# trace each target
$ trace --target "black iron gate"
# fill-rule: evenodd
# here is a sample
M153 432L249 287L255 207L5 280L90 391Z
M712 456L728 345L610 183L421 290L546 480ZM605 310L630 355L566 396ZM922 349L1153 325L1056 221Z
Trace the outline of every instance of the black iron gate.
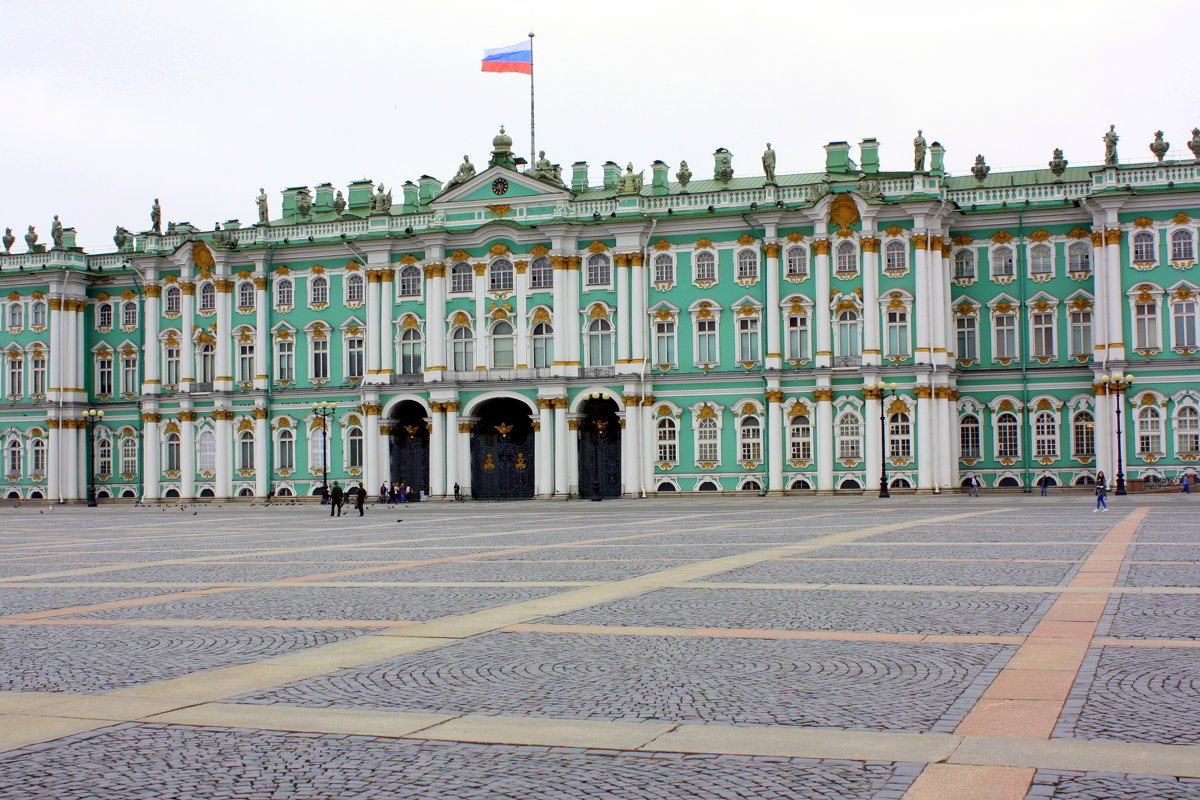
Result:
M425 422L393 423L390 438L390 482L407 485L415 492L429 492L429 435Z
M580 497L592 497L598 492L600 497L620 497L622 487L621 456L621 429L615 413L600 413L587 415L579 424L579 479L578 492Z
M496 399L482 406L471 437L471 493L473 498L486 500L507 499L528 499L533 497L535 488L534 457L534 438L529 408L518 401L507 399Z

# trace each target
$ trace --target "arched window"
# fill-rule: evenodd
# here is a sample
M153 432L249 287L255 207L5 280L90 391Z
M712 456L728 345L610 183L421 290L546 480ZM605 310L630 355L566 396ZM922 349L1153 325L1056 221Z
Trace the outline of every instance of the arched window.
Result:
M961 417L959 427L960 440L959 444L960 450L959 455L960 459L978 459L982 457L981 450L980 421L975 414L967 414Z
M238 434L237 443L237 468L240 470L252 470L255 468L254 457L254 436L252 432L248 431L244 431Z
M344 286L346 303L360 303L364 301L364 288L363 276L353 271L346 276Z
M752 479L747 479L738 487L742 491L749 491L762 492L762 485L756 480Z
M165 438L165 458L164 460L165 470L171 472L178 472L180 469L180 438L178 434L174 433L170 433Z
M896 459L908 459L912 457L912 430L910 417L907 413L899 412L889 416L889 457Z
M837 425L838 460L856 460L862 458L862 434L860 420L856 413L848 411L840 415Z
M1014 459L1020 457L1020 437L1017 416L1010 412L1005 412L998 415L995 421L997 442L996 457L1001 459L1006 458Z
M489 291L511 291L514 287L514 264L506 258L495 258L489 266Z
M1175 299L1171 305L1174 340L1174 348L1195 348L1197 344L1197 305L1194 294L1187 297Z
M35 328L44 328L47 323L47 307L45 303L41 301L35 301L31 307L31 326Z
M351 427L347 430L346 437L347 450L346 455L346 469L362 469L364 462L363 433L360 427Z
M291 338L280 338L276 339L276 370L275 377L276 381L293 381L295 377L295 343Z
M1140 263L1152 263L1157 261L1154 248L1155 239L1154 235L1148 231L1141 231L1134 234L1132 242L1132 261Z
M1073 456L1078 457L1095 457L1095 433L1094 418L1091 412L1081 411L1074 415L1072 422L1072 434Z
M405 297L415 297L420 295L421 285L421 273L420 269L412 265L408 265L401 269L399 275L399 295Z
M1178 406L1174 423L1176 456L1185 454L1200 455L1200 413L1195 406Z
M1194 241L1192 232L1188 230L1174 230L1170 237L1171 247L1171 261L1194 261Z
M277 493L276 493L278 497L289 497L293 496L293 492L291 488L286 486L283 486L278 489Z
M789 489L795 491L812 490L812 485L808 480L801 478L797 478L789 485Z
M592 320L588 325L586 334L588 355L588 365L593 367L608 366L612 365L612 324L602 316Z
M19 357L9 357L8 362L8 391L7 393L9 397L21 397L24 393L23 379L24 375L24 360Z
M167 287L164 293L164 308L166 314L179 313L181 309L181 289L177 286L172 285Z
M24 326L24 307L20 302L9 304L9 328L22 329Z
M975 279L975 254L973 250L968 248L963 248L956 251L954 255L954 277L957 279Z
M836 324L836 356L856 356L860 354L860 318L857 311L846 309L838 313Z
M607 255L599 254L593 254L587 258L587 285L591 286L600 285L606 285L611 283L611 263Z
M323 305L328 303L329 296L328 289L328 279L321 275L310 278L310 305Z
M739 448L741 461L761 461L762 455L762 432L760 420L755 416L744 416L739 425Z
M737 276L739 280L757 280L758 276L758 267L759 257L756 251L748 249L744 249L739 252L737 256Z
M111 304L107 303L101 303L97 308L97 326L101 328L111 328L113 321L113 309Z
M1030 271L1032 275L1050 275L1053 271L1053 256L1051 247L1045 243L1034 245L1030 251Z
M710 480L706 480L697 485L696 490L701 492L712 491L719 491L719 486L714 482Z
M421 335L418 329L413 327L403 329L400 338L400 373L412 375L421 373L423 368L423 344Z
M906 259L906 250L904 242L897 240L893 240L888 242L885 248L885 270L892 272L902 272L907 268Z
M812 430L810 418L806 415L801 414L792 417L789 428L789 448L790 460L797 461L812 462Z
M122 475L135 475L138 470L138 443L136 438L131 436L123 438L121 442L120 471Z
M1147 301L1134 303L1135 348L1140 349L1157 349L1159 345L1159 332L1158 305L1156 299L1151 298Z
M1162 416L1160 410L1155 406L1144 406L1137 411L1137 452L1141 455L1163 453L1162 434Z
M514 349L514 330L512 324L505 320L499 320L492 326L490 340L492 352L492 367L499 369L510 369L515 366Z
M674 260L671 255L664 253L660 253L654 257L654 283L659 284L673 284L675 281Z
M1056 415L1048 411L1041 411L1034 417L1034 448L1035 456L1039 458L1056 458L1058 454L1058 421Z
M138 321L138 307L135 301L128 301L122 305L122 326L126 328L136 328Z
M242 281L238 286L237 306L239 310L254 310L256 303L256 289L254 283L250 281Z
M199 294L199 310L203 312L214 311L216 307L216 289L213 283L207 281L201 284Z
M543 288L553 288L553 277L554 273L551 259L544 256L533 258L530 264L530 288L536 289Z
M991 273L993 277L1012 277L1014 274L1014 259L1013 250L1005 245L994 249L991 255Z
M717 264L715 254L709 251L704 251L696 254L694 262L694 281L717 281Z
M285 428L280 430L277 441L277 447L275 468L278 470L295 470L295 437L293 432L289 429Z
M204 430L197 436L197 471L202 472L215 473L216 467L215 436L212 430Z
M459 261L453 264L451 268L451 284L450 291L455 293L468 292L472 291L473 285L473 271L471 267L468 263Z
M715 463L720 461L720 443L719 438L720 434L717 420L713 417L705 417L698 420L695 427L696 435L696 461L704 463Z
M848 241L843 241L838 245L836 253L836 266L835 270L837 274L846 275L857 273L857 255L855 247L853 243Z
M215 348L211 343L207 343L200 346L198 354L198 382L205 384L209 384L213 383L215 372Z
M678 427L676 421L670 416L659 419L656 425L657 435L657 460L663 463L674 464L678 462Z
M455 371L473 370L475 368L473 334L470 328L465 326L458 326L451 332L453 367Z
M294 301L294 285L291 279L287 278L282 278L277 280L275 284L276 302L276 306L287 307L292 306Z
M1091 248L1088 244L1081 242L1075 242L1070 245L1068 249L1068 268L1070 273L1091 273Z
M539 369L551 367L554 359L553 330L547 322L537 322L531 330L532 366Z
M107 438L102 438L96 441L95 450L95 470L98 476L107 477L113 475L113 449L111 440Z
M656 492L674 492L678 491L677 487L671 481L662 481L656 488Z
M801 279L807 277L809 272L808 263L808 256L807 249L802 246L793 246L788 249L786 253L786 277Z

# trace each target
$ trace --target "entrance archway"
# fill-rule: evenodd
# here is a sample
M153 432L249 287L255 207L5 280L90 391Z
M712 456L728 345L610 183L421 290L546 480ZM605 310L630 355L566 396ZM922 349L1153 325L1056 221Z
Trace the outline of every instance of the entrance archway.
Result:
M615 401L608 397L592 397L587 399L581 408L582 415L579 421L579 493L581 497L620 497L622 488L621 461L621 429Z
M483 403L475 410L479 420L473 426L470 445L471 455L471 493L475 499L528 499L534 496L534 437L529 405L511 398L496 398Z
M415 492L429 492L429 431L426 420L426 411L418 402L407 400L398 404L393 411L390 421L389 449L390 461L390 482L407 484Z

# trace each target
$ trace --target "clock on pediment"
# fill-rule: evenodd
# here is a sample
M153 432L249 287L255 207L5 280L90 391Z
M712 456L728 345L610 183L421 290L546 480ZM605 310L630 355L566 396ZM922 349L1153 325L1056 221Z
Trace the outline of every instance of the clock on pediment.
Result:
M509 189L509 182L503 178L497 178L492 182L491 187L492 192L496 195L503 195L507 193Z

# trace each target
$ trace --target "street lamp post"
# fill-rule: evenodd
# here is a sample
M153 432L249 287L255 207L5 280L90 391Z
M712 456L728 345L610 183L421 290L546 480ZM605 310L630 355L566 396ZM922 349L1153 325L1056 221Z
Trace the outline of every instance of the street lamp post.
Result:
M311 404L316 416L322 419L323 440L322 459L322 497L321 504L329 503L329 493L327 476L328 460L329 426L336 404L329 401L322 401Z
M87 507L97 507L95 483L95 457L94 426L104 417L104 410L88 409L82 415L87 427L87 451L89 482Z
M880 404L880 462L881 470L879 498L890 498L886 468L887 446L885 411L885 405L884 400L888 397L894 397L896 393L897 383L868 383L865 388L869 397L877 393Z
M1132 384L1135 377L1131 374L1110 376L1106 374L1101 376L1101 381L1105 388L1106 396L1116 395L1115 411L1116 421L1117 458L1116 487L1114 494L1118 496L1127 496L1124 472L1123 452L1122 419L1123 395Z
M594 428L593 457L593 476L591 501L598 502L602 500L600 489L600 439L607 421L602 421L597 418L593 420ZM599 392L594 392L587 395L587 399L594 402L604 399L606 395Z

